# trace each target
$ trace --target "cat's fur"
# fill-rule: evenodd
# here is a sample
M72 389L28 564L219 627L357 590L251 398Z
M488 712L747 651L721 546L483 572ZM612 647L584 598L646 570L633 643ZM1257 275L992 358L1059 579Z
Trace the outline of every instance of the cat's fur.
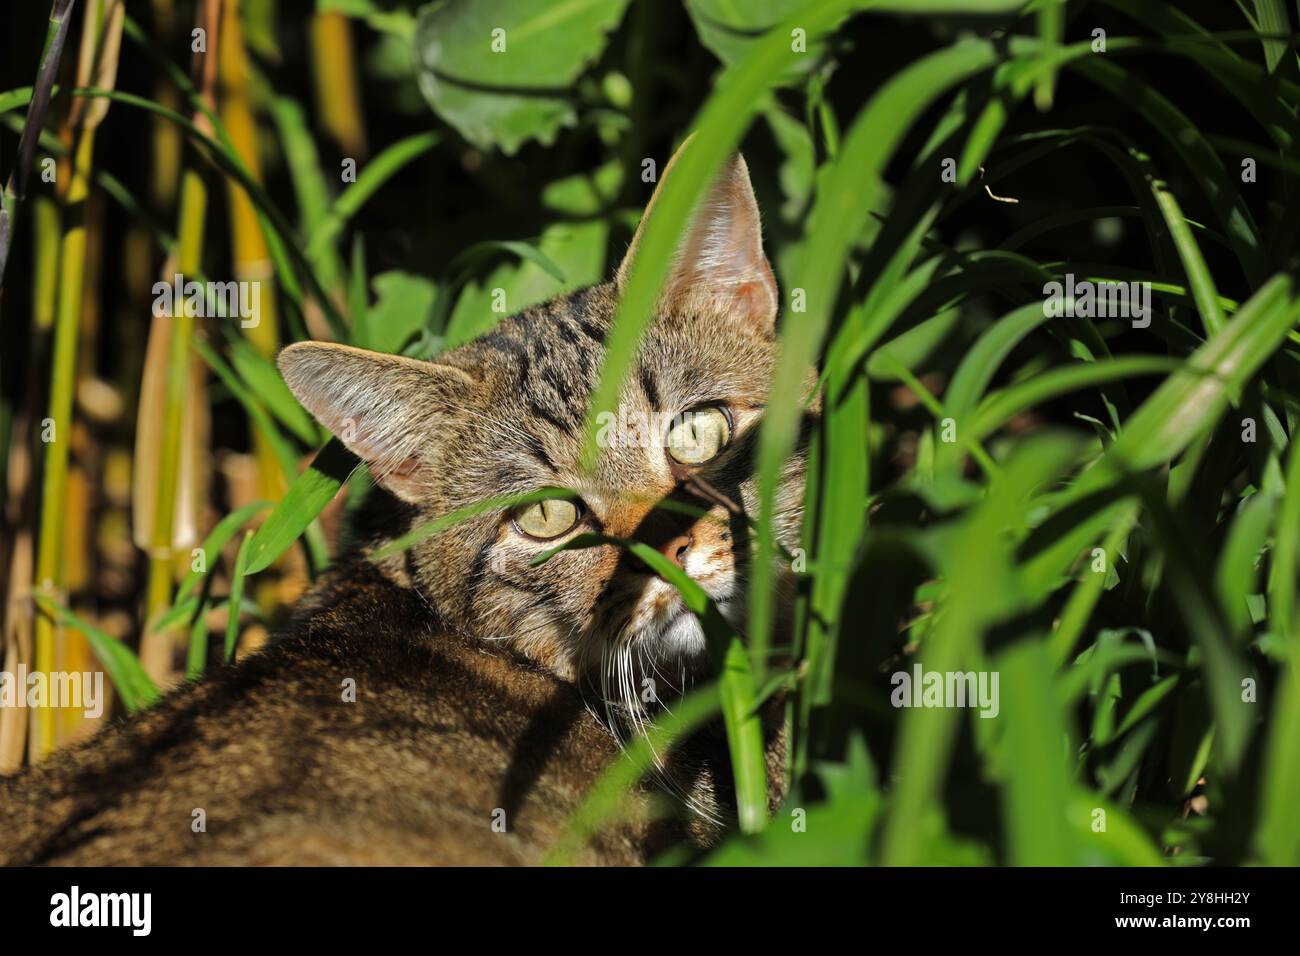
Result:
M647 542L684 567L728 616L739 618L750 551L746 528L758 498L752 472L757 430L775 361L776 286L762 250L758 214L742 159L730 160L693 220L619 403L623 421L643 424L705 405L726 406L736 437L715 461L692 469L676 465L641 429L609 441L591 475L578 468L587 405L601 368L605 338L641 234L613 282L577 292L505 319L492 333L427 363L316 342L289 346L279 358L286 381L305 407L366 462L381 487L355 548L303 600L286 635L263 650L14 779L0 780L0 861L11 863L535 863L558 838L574 808L618 752L617 736L631 734L651 715L643 704L647 685L665 700L682 690L705 657L701 633L672 588L612 545L559 553L535 567L532 558L583 530ZM636 863L682 835L705 841L727 812L724 749L707 733L666 761L660 777L693 811L676 824L647 815L601 834L584 852L587 862ZM579 527L551 542L532 541L501 508L462 521L375 565L365 553L428 519L487 498L550 487L579 489L586 509ZM790 461L778 497L778 539L789 548L798 544L803 452ZM654 507L667 498L699 506L693 516ZM771 736L769 761L779 782L780 737ZM355 681L355 703L343 700L346 680ZM201 809L206 830L191 827Z

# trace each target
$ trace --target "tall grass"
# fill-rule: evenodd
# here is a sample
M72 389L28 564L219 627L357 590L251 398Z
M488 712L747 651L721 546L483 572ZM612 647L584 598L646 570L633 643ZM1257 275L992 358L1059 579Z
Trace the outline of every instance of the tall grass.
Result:
M782 289L781 353L755 459L760 493L747 621L732 628L690 580L663 566L709 634L717 671L636 743L593 791L552 860L562 863L625 806L620 798L667 742L721 716L735 772L736 831L707 855L679 849L666 863L1300 864L1300 644L1295 593L1300 560L1300 456L1290 440L1300 419L1300 218L1295 34L1284 4L1262 1L1225 31L1164 0L1079 5L1042 0L821 0L741 12L691 0L690 21L723 66L669 128L655 128L644 87L625 94L626 75L654 84L645 44L666 44L638 1L621 46L571 25L547 49L573 42L578 81L570 101L547 104L559 81L522 104L507 90L436 91L437 130L404 128L382 147L358 105L369 71L417 87L383 51L413 48L417 71L429 65L422 31L454 26L370 4L318 8L310 40L314 88L268 93L265 24L236 20L223 38L223 90L188 79L153 50L192 116L98 81L63 97L141 112L182 132L190 144L178 218L178 255L195 275L227 264L197 168L212 166L230 190L229 267L236 275L271 275L282 298L250 342L224 326L206 342L182 315L173 327L160 467L177 462L184 373L197 354L214 376L207 401L236 407L259 468L256 494L222 499L202 549L211 558L176 586L171 528L175 474L159 472L145 643L149 666L63 601L43 601L36 659L48 668L56 621L88 636L130 709L147 705L183 650L187 676L199 680L209 659L207 611L225 610L223 657L236 653L244 619L274 613L276 599L245 602L246 576L275 584L297 545L314 573L329 560L321 518L342 489L362 491L365 472L298 409L266 361L276 342L316 335L430 357L482 325L489 289L509 290L512 310L605 273L606 247L646 198L626 145L690 136L647 222L613 330L590 418L613 406L685 225L722 162L744 144L764 192L799 209L789 220L768 209L769 241ZM358 225L371 205L418 187L411 173L480 176L500 202L516 202L530 164L492 157L530 138L550 140L566 174L541 190L542 232L529 243L503 223L465 215L433 270L370 271L377 245ZM1077 280L1146 283L1154 298L1149 323L1047 314L1047 284ZM1081 154L1126 191L1097 202L1083 183L1061 182L1067 209L1026 194L1004 235L992 213L979 216L984 243L964 241L959 225ZM997 675L1001 694L996 718L968 708L895 706L895 676L923 672ZM923 50L851 87L832 70L895 12L925 15ZM801 553L778 549L771 522L780 467L803 436L810 455ZM770 819L757 706L776 692L786 693L788 798ZM1178 61L1247 118L1252 132L1218 135L1187 91L1163 82L1149 61ZM1055 254L1071 229L1113 227L1140 228L1138 252L1096 263ZM49 405L57 422L71 414L70 351L76 349L76 300L60 298ZM792 634L777 627L775 573L791 560L800 580ZM547 29L532 4L490 4L510 32ZM66 495L66 469L52 448L42 474L45 512ZM39 534L37 581L57 571L57 527ZM806 427L808 369L817 371L821 415ZM502 507L493 500L418 529L396 548L475 511ZM334 161L364 158L356 182L340 181ZM88 148L73 144L84 190L91 185ZM22 109L31 92L0 93L0 110ZM603 157L572 169L575 142ZM483 116L464 121L477 96L496 96ZM131 22L127 35L149 48L148 32ZM1085 21L1105 23L1104 51ZM366 35L373 62L351 50ZM53 743L42 730L31 757Z

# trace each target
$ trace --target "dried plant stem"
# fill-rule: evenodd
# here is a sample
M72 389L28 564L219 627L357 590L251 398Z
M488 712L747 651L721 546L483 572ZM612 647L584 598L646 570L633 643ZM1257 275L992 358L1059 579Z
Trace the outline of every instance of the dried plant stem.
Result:
M68 32L71 12L75 0L54 0L37 77L20 140L16 165L5 186L0 202L0 289L2 289L6 265L12 239L13 222L19 205L24 198L53 87Z

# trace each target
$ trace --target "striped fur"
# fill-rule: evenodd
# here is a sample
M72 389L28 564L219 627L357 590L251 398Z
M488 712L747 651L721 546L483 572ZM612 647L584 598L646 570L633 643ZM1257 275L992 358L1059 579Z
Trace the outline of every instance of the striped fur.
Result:
M736 157L727 167L693 223L619 401L625 421L656 423L699 406L725 407L735 438L716 460L694 469L676 466L646 429L607 447L590 475L578 467L585 419L627 265L610 281L512 315L486 336L426 363L319 342L289 346L278 359L286 381L304 406L368 463L380 486L358 521L351 549L303 602L286 633L263 651L165 699L160 706L0 786L0 861L36 863L536 863L621 744L708 665L697 626L672 589L613 545L562 552L534 567L537 554L587 530L668 549L742 629L757 491L753 473L757 435L776 358L776 294L743 161ZM588 862L635 863L682 835L706 842L727 813L725 747L712 727L663 762L659 778L693 812L678 822L653 822L654 790L641 792L638 818L605 834L586 851ZM584 503L583 520L568 535L543 543L521 534L507 511L490 511L451 526L376 566L364 555L425 521L488 498L550 487L574 487ZM804 461L802 444L782 475L776 526L782 546L798 546ZM780 780L781 738L769 720L772 782ZM666 500L693 504L704 513L688 515L655 507ZM341 699L345 679L355 680L356 703ZM782 566L777 581L785 596L794 585ZM206 832L190 826L198 808L206 813Z

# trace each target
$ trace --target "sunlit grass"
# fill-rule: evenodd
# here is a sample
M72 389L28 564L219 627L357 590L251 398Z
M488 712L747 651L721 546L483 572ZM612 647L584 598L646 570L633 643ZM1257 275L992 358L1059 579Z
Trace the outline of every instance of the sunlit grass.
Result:
M551 861L571 861L671 740L720 715L736 774L737 830L709 855L680 850L672 862L975 864L1300 863L1300 640L1295 593L1300 564L1300 456L1290 439L1300 419L1300 279L1295 50L1284 8L1263 3L1270 29L1212 36L1170 2L1112 3L1147 29L1142 35L1066 42L1069 4L969 3L991 28L943 42L862 93L851 113L837 115L820 72L788 85L800 62L791 31L819 40L865 9L950 13L956 3L813 2L740 46L679 132L691 135L648 221L613 332L590 419L612 406L692 208L778 90L792 104L814 164L800 174L810 213L780 251L781 355L756 457L761 500L748 620L737 631L690 582L661 567L706 626L718 671L631 748L590 796ZM144 457L151 569L143 655L101 630L58 594L69 479L66 440L45 444L32 585L44 592L34 634L34 665L53 668L60 634L86 634L129 711L148 706L170 669L147 664L184 647L186 676L200 680L209 660L207 613L225 609L221 658L235 657L248 593L272 612L273 584L291 558L318 573L329 559L319 518L341 490L365 484L356 459L317 428L280 385L269 357L277 343L320 337L371 346L378 314L364 242L348 239L354 218L412 165L455 148L452 129L417 132L376 147L355 182L339 182L312 138L315 121L353 153L368 149L350 58L346 77L319 73L350 22L335 14L313 33L321 117L244 75L246 50L225 51L226 100L152 49L149 30L128 19L126 41L149 51L186 106L180 111L86 75L54 102L143 112L184 134L187 146L171 247L181 271L198 276L229 252L235 274L267 276L262 330L206 329L184 313L169 317L168 349L157 350L158 407L134 394L159 441ZM231 400L247 420L259 481L249 501L227 501L200 546L207 563L182 575L173 534L192 368L211 370L210 401ZM33 299L51 327L49 392L24 418L68 427L74 408L84 238L74 213L96 181L91 122L63 154L69 170L55 270L50 205L32 207L40 238ZM533 275L550 292L592 277L527 243L501 238L468 243L425 288L428 305L395 336L408 353L428 358L489 326L494 315L455 309L487 288L487 277ZM1120 175L1131 194L1036 221L995 248L958 251L945 242L944 224L958 209L1015 191L1015 171L1050 163L1063 150L1082 150ZM770 521L781 469L815 400L794 634L778 634L774 580L784 561ZM1259 121L1260 143L1221 139L1201 128L1191 100L1127 65L1154 51L1186 59ZM1072 264L1023 253L1054 229L1121 216L1148 239L1150 262ZM891 674L925 671L997 673L1002 703L994 720L967 709L891 707ZM1043 286L1063 278L1150 283L1151 323L1047 315ZM787 688L788 799L770 820L757 704L776 688ZM1066 129L1052 123L1066 77L1092 83L1102 123ZM475 514L528 498L485 501L411 531L375 559ZM292 174L289 195L267 188L257 121ZM1238 163L1247 148L1270 168L1275 190L1262 202L1246 188ZM52 717L39 716L30 751L38 759L56 744ZM219 184L234 203L227 221L204 215ZM32 90L0 92L0 115L26 109ZM1143 135L1103 120L1120 109L1141 118ZM614 212L576 202L564 222ZM1012 121L1037 115L1030 133Z

